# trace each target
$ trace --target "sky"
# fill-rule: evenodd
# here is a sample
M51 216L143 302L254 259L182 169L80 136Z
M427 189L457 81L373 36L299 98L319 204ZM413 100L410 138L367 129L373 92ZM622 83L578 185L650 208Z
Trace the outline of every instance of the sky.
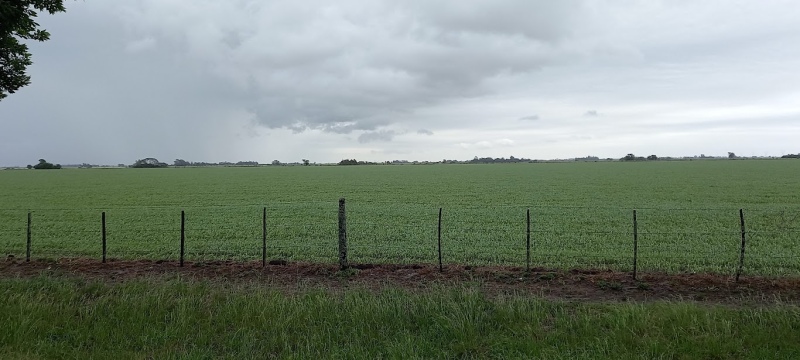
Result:
M620 158L627 154L667 156L717 155L766 156L800 153L800 20L800 5L792 0L651 0L495 0L409 1L105 0L66 0L67 13L39 15L38 22L52 34L48 42L29 44L34 64L27 69L33 83L0 102L0 166L33 165L40 157L54 163L128 164L150 156L171 164L176 158L190 161L337 162L343 159L433 161L479 157L569 158L589 156Z

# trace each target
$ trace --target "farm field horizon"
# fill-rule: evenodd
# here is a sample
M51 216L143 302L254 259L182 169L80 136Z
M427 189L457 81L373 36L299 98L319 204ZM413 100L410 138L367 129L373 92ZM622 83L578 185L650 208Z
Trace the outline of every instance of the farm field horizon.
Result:
M98 256L101 211L108 215L109 257L176 258L180 211L185 210L188 260L261 258L261 210L267 211L269 257L291 260L335 262L338 198L346 198L351 259L356 262L434 263L438 209L443 207L442 238L445 263L525 265L526 209L531 211L531 257L533 266L630 269L632 245L632 211L637 209L641 270L732 272L738 261L740 236L739 210L743 208L749 232L745 272L764 274L800 274L800 192L800 161L789 160L714 160L710 161L545 163L442 165L285 166L210 168L14 170L0 172L0 251L21 257L25 250L26 212L32 211L33 256Z

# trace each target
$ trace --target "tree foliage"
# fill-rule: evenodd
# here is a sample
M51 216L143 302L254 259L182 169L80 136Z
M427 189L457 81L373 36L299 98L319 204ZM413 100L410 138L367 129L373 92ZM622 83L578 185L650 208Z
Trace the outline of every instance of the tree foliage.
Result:
M31 55L28 50L28 46L20 41L25 40L45 41L49 39L50 34L45 30L39 28L39 24L35 20L39 12L45 11L51 14L66 11L62 0L0 0L0 100L4 99L8 94L14 93L20 88L30 84L30 77L25 73L27 66L32 64Z
M154 158L146 158L144 159L140 159L136 161L133 165L130 166L133 168L164 168L168 166L166 163L163 163Z
M374 162L364 161L358 161L355 159L343 159L337 164L340 165L376 165L378 164Z
M61 165L59 164L53 164L48 162L44 159L39 159L39 161L37 165L32 166L33 169L61 169Z
M636 161L653 160L657 160L657 156L655 155L651 155L647 158L642 157L634 155L633 153L629 153L624 157L620 159L623 161Z

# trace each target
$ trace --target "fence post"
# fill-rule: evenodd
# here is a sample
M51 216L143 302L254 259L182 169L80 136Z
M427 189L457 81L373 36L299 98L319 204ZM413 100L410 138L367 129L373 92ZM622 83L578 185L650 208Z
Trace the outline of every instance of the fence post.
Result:
M638 252L638 232L637 213L635 209L633 211L633 235L634 241L633 246L634 244L633 265L633 279L636 280L637 278L637 274Z
M267 230L266 217L267 219L266 207L263 208L262 219L262 267L266 267L266 248L267 234Z
M741 234L741 238L740 257L739 266L736 273L735 280L737 283L743 270L744 259L745 255L746 236L745 219L744 221L743 209L740 209L739 212L740 218Z
M101 218L101 222L102 244L102 263L106 263L107 246L106 225L106 213L102 212Z
M185 242L185 214L184 210L181 210L181 218L180 241L180 267L184 267Z
M442 208L440 206L438 214L438 228L437 232L438 250L438 255L439 271L441 272L443 271L442 256L441 235L442 212Z
M345 270L349 267L347 259L347 242L346 219L345 202L345 198L340 198L339 201L338 222L339 252L339 258L340 270Z
M30 262L31 252L31 217L32 219L30 210L27 214L27 227L26 248L26 262Z
M526 271L530 273L530 232L531 228L530 219L530 210L529 207L526 211L526 221L527 225L526 232Z

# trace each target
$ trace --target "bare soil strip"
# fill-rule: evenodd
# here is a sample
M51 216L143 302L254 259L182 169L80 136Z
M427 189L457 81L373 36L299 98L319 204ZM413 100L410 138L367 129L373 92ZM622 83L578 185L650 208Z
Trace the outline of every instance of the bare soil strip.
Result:
M242 283L260 283L280 291L295 292L300 289L321 288L333 290L402 288L407 290L418 291L445 286L472 284L491 295L524 294L562 301L604 302L677 300L719 304L743 305L800 304L800 278L743 276L737 284L731 275L643 273L635 281L630 273L606 270L560 270L536 268L527 273L523 267L477 267L449 265L441 273L436 265L357 264L350 270L342 272L333 264L298 263L277 261L263 268L259 262L212 261L206 262L187 262L183 268L175 261L139 260L111 260L106 264L94 259L72 258L25 261L12 258L0 262L0 277L6 278L38 276L42 275L79 277L88 279L115 282L145 278L177 276L183 278Z

